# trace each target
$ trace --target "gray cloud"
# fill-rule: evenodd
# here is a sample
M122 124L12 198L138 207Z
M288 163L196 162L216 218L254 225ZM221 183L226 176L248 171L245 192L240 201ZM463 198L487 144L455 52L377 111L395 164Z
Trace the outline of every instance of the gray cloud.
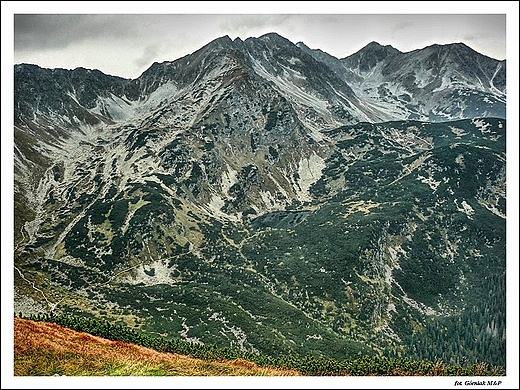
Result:
M146 47L142 55L134 61L134 63L137 67L137 68L141 69L151 65L153 63L155 58L157 57L159 53L159 49L157 45L153 44L151 45Z
M295 16L289 15L276 15L263 14L259 15L227 15L227 18L220 22L219 26L222 31L227 31L228 34L239 36L242 38L248 38L251 31L259 31L267 28L275 32L277 27L282 26L287 27L291 20ZM221 17L224 15L218 15Z
M140 31L139 26L147 20L140 15L86 15L72 14L68 15L60 14L41 14L37 15L23 14L14 14L14 42L16 51L22 51L36 49L48 49L65 48L72 44L93 39L98 40L125 39L136 36Z
M403 21L398 23L393 27L392 31L395 32L406 29L406 28L414 26L414 22L412 21Z

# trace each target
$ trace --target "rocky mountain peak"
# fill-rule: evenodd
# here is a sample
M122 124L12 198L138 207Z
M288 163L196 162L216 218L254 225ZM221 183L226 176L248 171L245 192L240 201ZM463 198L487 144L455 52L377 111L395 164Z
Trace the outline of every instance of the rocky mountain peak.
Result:
M289 45L294 45L291 41L275 32L272 32L264 34L258 38L257 39L270 44Z
M374 41L372 41L357 52L341 60L342 62L347 68L354 69L361 73L367 73L382 61L391 56L392 56L401 52L390 45L386 45L384 46Z
M363 48L359 51L376 51L374 52L381 51L386 51L389 53L395 53L400 52L399 50L390 45L382 45L376 41L372 41L369 43Z
M235 47L233 45L234 41L228 36L230 35L225 35L215 39L200 49L201 50L210 50L227 48L231 48Z

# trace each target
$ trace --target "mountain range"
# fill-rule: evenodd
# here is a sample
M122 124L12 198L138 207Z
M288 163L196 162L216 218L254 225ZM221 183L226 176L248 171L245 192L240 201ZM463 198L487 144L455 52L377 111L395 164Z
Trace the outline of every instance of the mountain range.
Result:
M382 354L444 360L449 363L484 361L505 366L505 156L506 98L505 63L482 55L463 44L435 45L407 53L373 42L343 60L272 33L244 40L221 37L189 55L173 61L152 64L139 78L130 80L87 69L46 69L30 64L15 65L14 116L15 312L30 313L57 311L123 322L146 332L269 354L309 354L343 358Z

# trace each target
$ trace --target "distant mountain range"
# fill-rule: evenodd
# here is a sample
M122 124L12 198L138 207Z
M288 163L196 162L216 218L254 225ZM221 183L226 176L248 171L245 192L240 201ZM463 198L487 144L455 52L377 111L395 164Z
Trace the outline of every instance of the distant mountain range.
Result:
M389 45L383 46L375 42L371 42L357 53L343 59L339 60L318 51L308 49L303 43L297 45L319 60L322 59L354 89L356 94L364 104L373 110L372 121L410 119L435 122L476 117L496 117L505 118L505 105L506 87L505 80L506 70L505 61L498 61L480 54L462 43L443 45L434 45L407 53L403 53Z
M246 69L274 86L278 92L303 110L317 111L318 115L328 117L327 125L347 122L400 120L443 121L479 117L505 117L506 76L506 62L493 59L480 54L462 43L443 45L434 45L407 53L403 53L389 45L383 46L373 41L356 53L343 59L338 59L320 50L312 50L300 41L295 45L279 35L273 33L243 41L238 38L233 41L227 36L217 39L196 52L173 62L155 63L136 80L128 80L81 68L71 71L59 69L50 70L24 64L15 66L16 79L26 81L15 86L16 90L24 99L26 107L14 106L18 115L29 115L39 106L35 99L51 99L54 91L69 92L64 100L43 101L41 107L45 110L55 109L59 111L74 108L74 99L86 110L94 109L99 99L106 100L104 106L113 108L117 119L117 113L147 96L169 81L178 87L192 83L211 56L223 50L236 54L236 67ZM114 104L113 99L126 99L126 104ZM26 96L27 91L34 91L33 96ZM37 78L38 85L31 84ZM345 112L336 112L341 107ZM105 116L111 117L110 111Z
M373 42L343 60L272 33L256 38L241 39L219 38L191 54L171 62L155 63L134 81L107 75L95 69L45 69L29 64L15 65L14 103L15 310L25 314L54 310L121 321L147 332L271 354L310 354L344 358L375 354L446 360L447 364L481 361L505 365L505 122L506 102L505 63L479 54L463 44L435 45L407 53Z

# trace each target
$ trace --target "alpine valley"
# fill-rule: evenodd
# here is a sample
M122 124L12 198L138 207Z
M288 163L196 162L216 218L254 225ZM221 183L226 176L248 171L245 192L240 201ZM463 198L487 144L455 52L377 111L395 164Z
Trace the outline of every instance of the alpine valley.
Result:
M52 311L106 319L152 334L273 355L311 355L345 359L369 355L437 360L452 364L480 362L505 366L506 178L506 63L475 52L463 44L434 45L407 53L373 42L343 60L272 33L254 39L218 38L196 52L174 61L153 64L136 80L125 79L86 69L46 69L26 63L14 66L14 311L26 315Z

